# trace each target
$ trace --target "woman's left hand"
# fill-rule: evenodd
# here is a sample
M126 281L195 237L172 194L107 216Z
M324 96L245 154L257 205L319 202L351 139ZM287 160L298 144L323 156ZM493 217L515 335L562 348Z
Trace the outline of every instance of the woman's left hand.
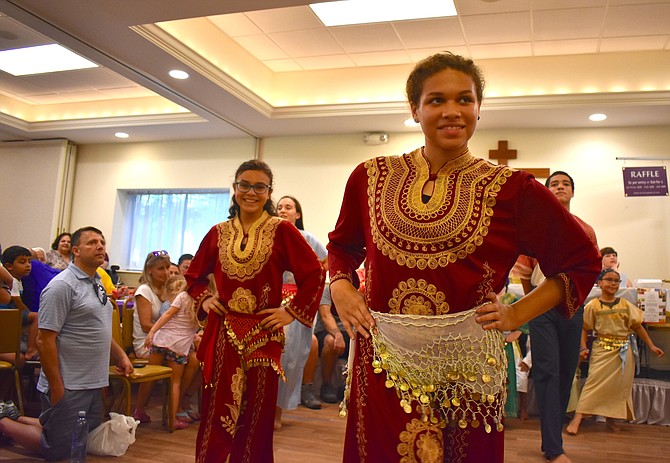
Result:
M271 331L275 331L291 323L295 319L283 306L276 308L270 308L257 312L261 315L268 315L261 321L261 327L266 330Z
M501 331L509 331L516 330L522 324L516 319L515 312L512 306L500 302L495 293L489 292L486 297L489 302L476 309L477 316L475 320L486 330L497 329Z

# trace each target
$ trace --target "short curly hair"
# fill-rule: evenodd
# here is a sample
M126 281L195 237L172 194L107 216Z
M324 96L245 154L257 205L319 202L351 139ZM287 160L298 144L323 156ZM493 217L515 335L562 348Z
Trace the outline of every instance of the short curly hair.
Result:
M414 106L419 106L421 96L424 84L427 79L437 73L447 69L451 69L459 71L471 77L474 83L478 102L481 103L483 99L485 80L481 69L470 59L445 51L430 56L418 62L408 77L406 84L406 94L409 103Z

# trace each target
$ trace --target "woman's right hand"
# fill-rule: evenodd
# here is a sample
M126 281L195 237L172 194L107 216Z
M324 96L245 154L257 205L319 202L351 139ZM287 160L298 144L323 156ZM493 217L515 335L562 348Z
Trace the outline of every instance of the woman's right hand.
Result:
M346 279L341 279L331 283L330 287L332 300L335 305L340 319L351 339L355 338L355 333L361 333L366 339L370 337L369 331L374 325L374 320L365 302L363 295Z
M214 296L210 296L202 302L202 308L208 315L210 311L213 311L219 315L222 316L225 314L226 310L222 303L220 302L218 298Z

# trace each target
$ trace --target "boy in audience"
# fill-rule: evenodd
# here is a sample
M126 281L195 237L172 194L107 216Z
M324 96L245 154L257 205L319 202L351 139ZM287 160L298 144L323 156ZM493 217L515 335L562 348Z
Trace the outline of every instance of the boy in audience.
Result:
M19 246L9 246L2 254L2 262L5 267L13 277L13 281L10 306L20 309L22 312L22 325L28 327L28 336L27 349L25 353L26 360L38 359L38 352L36 341L38 330L38 318L37 313L31 312L23 302L21 298L23 287L21 279L29 274L31 270L31 263L32 255L29 249Z

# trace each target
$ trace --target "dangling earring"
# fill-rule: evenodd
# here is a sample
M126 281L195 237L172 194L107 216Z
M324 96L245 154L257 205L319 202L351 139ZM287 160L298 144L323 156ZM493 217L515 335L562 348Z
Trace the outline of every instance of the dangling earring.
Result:
M481 118L479 115L477 118L478 122Z
M420 123L419 122L418 118L414 118L414 122L416 123Z

